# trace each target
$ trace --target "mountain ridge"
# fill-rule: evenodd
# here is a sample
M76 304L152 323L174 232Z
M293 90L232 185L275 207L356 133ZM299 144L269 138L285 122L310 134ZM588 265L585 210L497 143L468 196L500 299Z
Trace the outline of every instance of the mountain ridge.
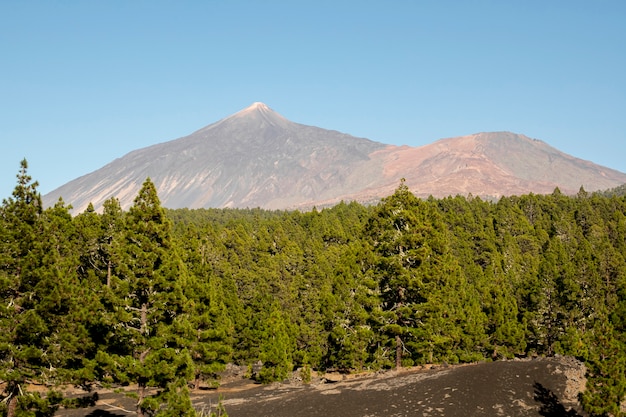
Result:
M413 192L420 197L466 194L489 197L527 193L550 193L558 186L564 193L575 193L582 186L589 191L611 188L626 183L626 174L563 153L540 140L509 132L490 132L437 140L430 144L417 147L391 145L349 135L341 132L292 122L261 102L256 102L246 108L182 137L132 151L102 167L67 183L44 196L44 204L52 206L60 197L74 207L75 212L82 212L91 202L97 210L110 197L118 198L123 208L130 206L143 181L149 177L155 184L163 205L168 208L255 207L270 209L304 209L335 204L343 200L373 202L392 193L402 177Z

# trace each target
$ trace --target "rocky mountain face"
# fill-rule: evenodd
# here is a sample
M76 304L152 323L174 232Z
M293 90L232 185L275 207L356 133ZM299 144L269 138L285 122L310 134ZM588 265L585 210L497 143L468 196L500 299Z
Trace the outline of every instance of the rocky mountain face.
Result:
M489 197L528 193L551 193L557 186L565 193L576 193L582 185L587 191L611 188L626 183L626 174L567 155L538 140L507 132L485 133L441 140L421 147L393 146L333 131L291 122L262 103L254 103L250 107L184 137L134 151L91 173L71 181L44 196L44 204L52 206L60 197L74 207L74 213L81 213L91 201L97 210L110 197L118 198L123 208L129 207L145 179L150 177L156 186L163 206L170 208L258 207L269 209L302 209L331 205L343 200L354 200L365 203L374 202L392 193L402 178L416 195L442 197L459 194Z

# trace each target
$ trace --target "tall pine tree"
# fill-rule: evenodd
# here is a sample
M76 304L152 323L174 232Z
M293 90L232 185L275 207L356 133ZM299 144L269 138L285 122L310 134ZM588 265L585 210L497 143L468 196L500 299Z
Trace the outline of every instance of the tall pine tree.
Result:
M114 381L137 384L136 409L138 416L172 416L193 415L187 384L193 377L193 364L189 352L176 335L173 326L183 313L186 301L182 290L186 279L186 270L179 256L171 234L171 226L160 203L154 184L148 178L144 183L127 215L126 227L116 248L117 267L111 283L111 289L114 296L110 311L115 317L110 335L112 344L106 352L101 352L98 359L104 370L109 373Z
M63 376L59 371L75 358L71 357L74 347L86 340L79 340L84 334L79 328L80 322L72 329L73 324L68 321L69 314L73 311L70 307L73 296L70 289L73 278L71 265L63 261L66 249L63 223L67 224L68 218L61 222L44 222L41 198L37 190L38 182L33 182L27 171L27 161L23 160L17 177L18 182L11 197L4 200L0 209L1 233L0 252L0 380L5 383L2 403L7 405L7 417L37 411L42 415L52 413L61 398L50 394L45 397L27 391L27 385L35 382L52 387L62 381ZM50 247L51 242L57 243L54 248ZM59 212L65 211L61 203Z

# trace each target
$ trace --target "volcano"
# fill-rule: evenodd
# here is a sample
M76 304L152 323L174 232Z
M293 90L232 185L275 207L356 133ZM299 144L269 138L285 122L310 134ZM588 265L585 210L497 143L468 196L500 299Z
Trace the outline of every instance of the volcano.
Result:
M116 197L124 209L129 207L146 178L150 178L156 187L163 206L170 208L230 208L303 209L333 205L343 200L372 203L392 193L403 177L407 186L419 197L473 194L489 198L526 193L550 193L557 187L564 193L574 194L582 187L588 191L611 188L626 183L626 174L563 153L541 141L510 132L479 133L462 137L443 139L421 147L395 146L334 131L292 122L262 103L258 102L234 114L183 137L133 151L88 174L71 181L44 196L44 204L49 207L61 198L74 207L75 213L83 212L90 202L98 210L107 199Z

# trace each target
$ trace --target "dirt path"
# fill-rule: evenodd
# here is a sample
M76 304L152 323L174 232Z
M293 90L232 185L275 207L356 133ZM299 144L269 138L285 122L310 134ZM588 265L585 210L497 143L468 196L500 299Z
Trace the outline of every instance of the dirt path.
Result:
M448 417L487 416L527 416L568 417L585 416L578 407L576 397L579 391L584 388L584 369L581 364L570 358L547 358L543 359L498 362L449 367L440 367L428 370L410 370L353 378L330 383L320 379L310 384L275 384L263 386L240 380L224 384L217 391L193 392L192 399L195 406L206 411L214 409L220 398L230 417L258 417L262 416L283 417L316 417L323 416L366 417L444 416ZM80 410L61 410L56 415L69 417L86 416L110 417L131 415L114 407L129 407L128 401L119 395L103 394L96 407Z

